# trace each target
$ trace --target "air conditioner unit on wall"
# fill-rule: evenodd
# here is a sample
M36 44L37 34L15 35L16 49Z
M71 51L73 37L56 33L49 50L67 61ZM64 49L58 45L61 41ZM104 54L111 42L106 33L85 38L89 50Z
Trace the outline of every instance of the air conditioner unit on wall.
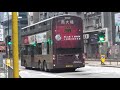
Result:
M96 24L96 28L100 27L98 26L100 25Z
M102 27L102 23L99 23L99 26Z

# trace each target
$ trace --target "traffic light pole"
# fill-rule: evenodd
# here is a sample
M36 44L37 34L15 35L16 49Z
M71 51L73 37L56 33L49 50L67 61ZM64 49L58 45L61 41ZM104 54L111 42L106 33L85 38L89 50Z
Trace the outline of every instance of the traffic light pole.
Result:
M100 57L101 59L102 51L102 43L100 41ZM101 64L102 66L102 62L101 60Z
M13 45L12 43L13 53L13 77L15 78L19 78L19 59L18 54L19 56L18 51L18 19L17 12L12 12L12 37Z
M8 42L7 40L8 50L7 48L8 52L8 60L10 57L10 45L9 47ZM8 20L8 37L9 35L9 12L7 12Z

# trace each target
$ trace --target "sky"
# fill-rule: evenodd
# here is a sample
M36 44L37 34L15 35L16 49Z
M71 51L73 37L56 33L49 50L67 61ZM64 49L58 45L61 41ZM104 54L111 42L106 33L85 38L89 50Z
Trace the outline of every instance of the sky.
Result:
M0 22L4 20L7 20L8 19L7 12L0 12ZM9 12L10 17L11 19L12 12ZM17 14L18 16L18 11Z

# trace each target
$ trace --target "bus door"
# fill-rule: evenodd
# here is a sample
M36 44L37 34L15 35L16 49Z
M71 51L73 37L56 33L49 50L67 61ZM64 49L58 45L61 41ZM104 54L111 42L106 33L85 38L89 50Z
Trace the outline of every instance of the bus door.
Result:
M31 46L31 67L33 67L34 59L34 46Z

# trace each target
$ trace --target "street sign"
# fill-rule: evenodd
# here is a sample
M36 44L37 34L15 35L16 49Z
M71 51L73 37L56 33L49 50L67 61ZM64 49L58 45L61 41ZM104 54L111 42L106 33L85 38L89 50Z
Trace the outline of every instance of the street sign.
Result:
M103 64L105 61L105 55L101 55L101 60Z
M83 37L83 39L89 39L89 34L84 34Z
M13 42L8 42L8 45L11 45L12 43Z

